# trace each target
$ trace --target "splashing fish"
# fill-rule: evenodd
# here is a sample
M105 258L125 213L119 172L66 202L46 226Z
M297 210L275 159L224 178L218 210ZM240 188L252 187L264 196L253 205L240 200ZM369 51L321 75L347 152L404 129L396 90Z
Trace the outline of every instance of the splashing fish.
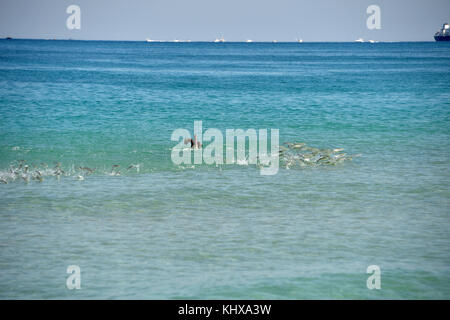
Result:
M287 169L298 167L325 165L335 165L342 162L351 160L355 157L361 154L351 156L341 152L345 150L343 148L325 149L321 149L307 146L306 142L288 142L284 143L287 147L281 145L279 154L282 165Z

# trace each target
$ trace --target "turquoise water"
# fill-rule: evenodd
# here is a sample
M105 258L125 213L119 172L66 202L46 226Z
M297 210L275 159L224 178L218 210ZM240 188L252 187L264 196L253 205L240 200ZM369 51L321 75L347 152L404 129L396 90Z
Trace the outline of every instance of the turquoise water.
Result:
M0 40L0 176L6 183L0 184L0 298L75 299L83 298L166 299L190 298L227 299L385 299L450 298L450 90L450 45L446 43L172 43ZM216 165L176 166L169 155L176 142L169 140L173 130L184 127L192 132L194 120L203 120L203 128L280 129L280 142L301 141L318 148L344 148L347 153L362 156L338 165L281 168L275 176L263 176L255 165ZM66 267L77 264L81 270L81 290L66 289ZM368 265L381 267L381 290L369 290L366 286ZM43 181L31 178L28 183L11 172L28 164L29 172L42 171ZM57 166L65 172L58 177L50 174ZM91 175L78 167L96 169Z

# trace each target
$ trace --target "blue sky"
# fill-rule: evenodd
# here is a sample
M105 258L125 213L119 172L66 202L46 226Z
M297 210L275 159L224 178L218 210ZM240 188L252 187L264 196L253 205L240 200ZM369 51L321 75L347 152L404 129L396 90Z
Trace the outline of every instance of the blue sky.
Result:
M297 38L301 38L305 41L352 41L359 37L384 41L433 41L433 34L446 22L450 22L450 0L259 0L84 0L0 0L0 37L65 39L69 38L91 40L144 40L148 38L165 40L182 39L197 41L210 41L222 35L227 41L242 41L249 39L256 41L293 41ZM69 30L66 26L67 13L66 8L73 3L81 8L81 30ZM381 30L370 30L366 27L367 7L374 4L381 8Z

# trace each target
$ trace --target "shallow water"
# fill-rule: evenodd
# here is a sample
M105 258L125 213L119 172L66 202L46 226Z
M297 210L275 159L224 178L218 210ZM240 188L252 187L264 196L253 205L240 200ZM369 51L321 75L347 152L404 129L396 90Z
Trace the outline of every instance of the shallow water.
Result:
M68 175L46 176L43 182L16 180L0 186L0 298L139 298L181 298L344 299L450 298L449 204L450 200L450 111L450 46L445 43L250 43L166 43L0 40L0 175L7 175L10 167L22 160L31 167L45 163L52 169L57 161ZM263 177L255 166L232 165L175 166L169 155L175 144L169 137L177 127L192 130L194 120L203 120L203 129L278 128L281 142L302 141L317 148L344 148L346 153L363 155L344 164L279 170L277 175ZM81 269L81 290L66 289L67 265L78 265ZM370 264L381 267L381 290L368 290L366 269ZM79 166L97 168L95 173L78 182ZM109 175L113 164L120 165L121 176ZM125 169L132 164L139 164L141 170Z

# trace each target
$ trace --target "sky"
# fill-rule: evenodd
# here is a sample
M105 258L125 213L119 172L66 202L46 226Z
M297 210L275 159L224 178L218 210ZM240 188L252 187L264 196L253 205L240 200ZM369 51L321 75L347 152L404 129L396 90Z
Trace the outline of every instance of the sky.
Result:
M147 38L161 40L174 40L211 41L219 37L224 37L226 41L244 41L248 39L255 41L295 41L296 37L308 42L315 41L353 41L358 38L370 39L382 41L434 41L433 36L445 21L450 23L450 0L0 0L0 37L56 39L105 40L143 40ZM67 29L66 21L70 14L65 11L69 5L79 5L81 13L81 29ZM366 11L369 5L379 5L381 13L381 29L368 30L366 21L370 15Z

